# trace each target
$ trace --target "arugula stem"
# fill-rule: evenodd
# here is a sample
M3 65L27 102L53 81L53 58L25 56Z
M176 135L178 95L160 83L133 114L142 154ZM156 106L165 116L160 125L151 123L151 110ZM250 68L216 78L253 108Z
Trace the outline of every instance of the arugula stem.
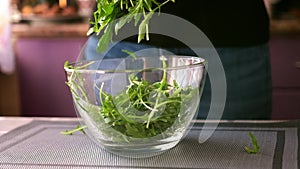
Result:
M167 76L166 67L167 67L165 59L166 59L163 55L162 57L161 60L162 58L163 70L163 76L161 82L160 90L164 89L162 88L166 86L167 82Z
M160 100L163 93L163 88L165 87L167 79L167 75L166 68L167 67L165 59L166 59L163 55L161 59L162 59L163 69L163 76L161 81L160 86L158 90L158 95L156 99L154 108L153 109L150 113L148 117L147 124L146 123L146 128L149 128L150 122L152 117L154 116L155 112L157 112L158 105Z
M79 126L79 125L74 128L75 129L70 130L66 130L62 132L60 132L60 134L67 135L73 135L73 133L80 131L84 133L85 133L84 130L84 129L88 127L86 126Z
M103 92L101 91L103 91L104 83L105 82L103 82L100 87L101 88L97 90L99 90L99 97L101 105L103 105L103 100L102 96Z
M92 61L88 63L81 66L74 67L74 66L69 65L69 63L67 60L64 64L65 69L73 69L71 74L68 79L68 82L65 83L70 87L72 93L78 98L80 97L79 93L77 93L75 89L78 89L83 96L85 101L88 102L88 98L84 90L81 86L84 86L84 83L82 78L78 72L76 71L82 69L83 69L95 63ZM80 84L78 84L72 79L76 79L74 78L78 79L78 80Z
M156 108L158 108L169 103L173 103L176 102L180 104L182 102L178 100L168 100L163 102L162 102L158 104L157 104Z
M259 152L260 148L257 141L256 137L251 133L253 132L248 132L248 133L250 137L252 142L252 147L254 148L250 148L246 146L243 148L245 149L247 153L252 154L257 154Z

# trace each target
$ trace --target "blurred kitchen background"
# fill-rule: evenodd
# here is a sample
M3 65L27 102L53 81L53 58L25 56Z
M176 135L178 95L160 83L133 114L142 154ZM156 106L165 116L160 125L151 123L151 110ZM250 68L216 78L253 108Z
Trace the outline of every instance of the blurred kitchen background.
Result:
M89 17L95 0L0 0L0 116L70 116L76 116L69 91L67 87L64 83L66 80L63 68L63 65L66 60L72 61L76 60L81 48L87 39L86 34L89 24ZM271 35L270 43L272 67L273 89L273 119L300 119L300 0L265 0L266 6L271 19L270 23Z

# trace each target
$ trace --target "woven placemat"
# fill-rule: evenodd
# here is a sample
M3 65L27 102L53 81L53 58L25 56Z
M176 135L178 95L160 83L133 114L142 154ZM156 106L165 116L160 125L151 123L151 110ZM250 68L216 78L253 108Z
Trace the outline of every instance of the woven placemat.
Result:
M170 168L174 169L179 168L204 168L206 169L215 168L272 169L282 168L291 169L298 168L299 162L298 155L299 134L298 123L289 126L289 123L280 125L256 124L246 124L242 123L231 125L230 124L220 125L211 137L204 143L198 143L198 138L201 128L201 124L195 124L185 139L184 139L174 148L160 155L148 158L139 159L133 158L125 158L110 153L90 140L84 133L77 133L71 136L67 135L61 135L60 132L69 129L74 128L78 123L74 122L32 121L31 123L18 128L0 137L0 168L7 168L11 169L16 168L20 169L24 168L28 169L45 168L132 168ZM249 154L244 151L244 146L250 146L251 142L248 135L250 130L258 139L261 150L258 154Z

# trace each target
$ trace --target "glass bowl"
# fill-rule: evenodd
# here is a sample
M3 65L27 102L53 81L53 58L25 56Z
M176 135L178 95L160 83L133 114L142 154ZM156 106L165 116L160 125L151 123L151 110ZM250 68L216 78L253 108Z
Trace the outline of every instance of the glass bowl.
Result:
M192 120L197 117L197 111L204 83L206 73L205 66L206 63L204 59L197 57L187 56L167 55L167 56L128 58L116 58L88 61L80 61L65 65L65 69L67 76L67 84L69 85L76 111L82 119L82 125L87 125L86 133L92 140L111 152L122 156L139 158L153 156L161 153L177 145L180 140L184 138L192 124Z

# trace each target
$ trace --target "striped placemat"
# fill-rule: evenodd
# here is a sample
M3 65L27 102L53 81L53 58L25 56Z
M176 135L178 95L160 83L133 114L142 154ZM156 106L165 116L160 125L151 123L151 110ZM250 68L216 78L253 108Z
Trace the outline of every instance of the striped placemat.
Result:
M275 169L279 168L290 169L297 169L299 165L299 121L280 123L221 123L212 136L206 142L199 144L198 137L202 127L202 123L196 123L187 136L174 148L160 155L148 158L137 159L121 157L110 153L90 140L84 133L77 133L71 136L67 135L61 135L60 132L69 129L73 128L79 123L70 121L69 122L53 121L34 121L26 125L20 127L0 137L0 168L18 169L55 168L125 168L160 168L165 169L188 168L211 169L215 168L246 169ZM251 141L248 135L249 130L255 135L260 145L260 152L257 154L249 154L244 151L244 146L251 146Z

